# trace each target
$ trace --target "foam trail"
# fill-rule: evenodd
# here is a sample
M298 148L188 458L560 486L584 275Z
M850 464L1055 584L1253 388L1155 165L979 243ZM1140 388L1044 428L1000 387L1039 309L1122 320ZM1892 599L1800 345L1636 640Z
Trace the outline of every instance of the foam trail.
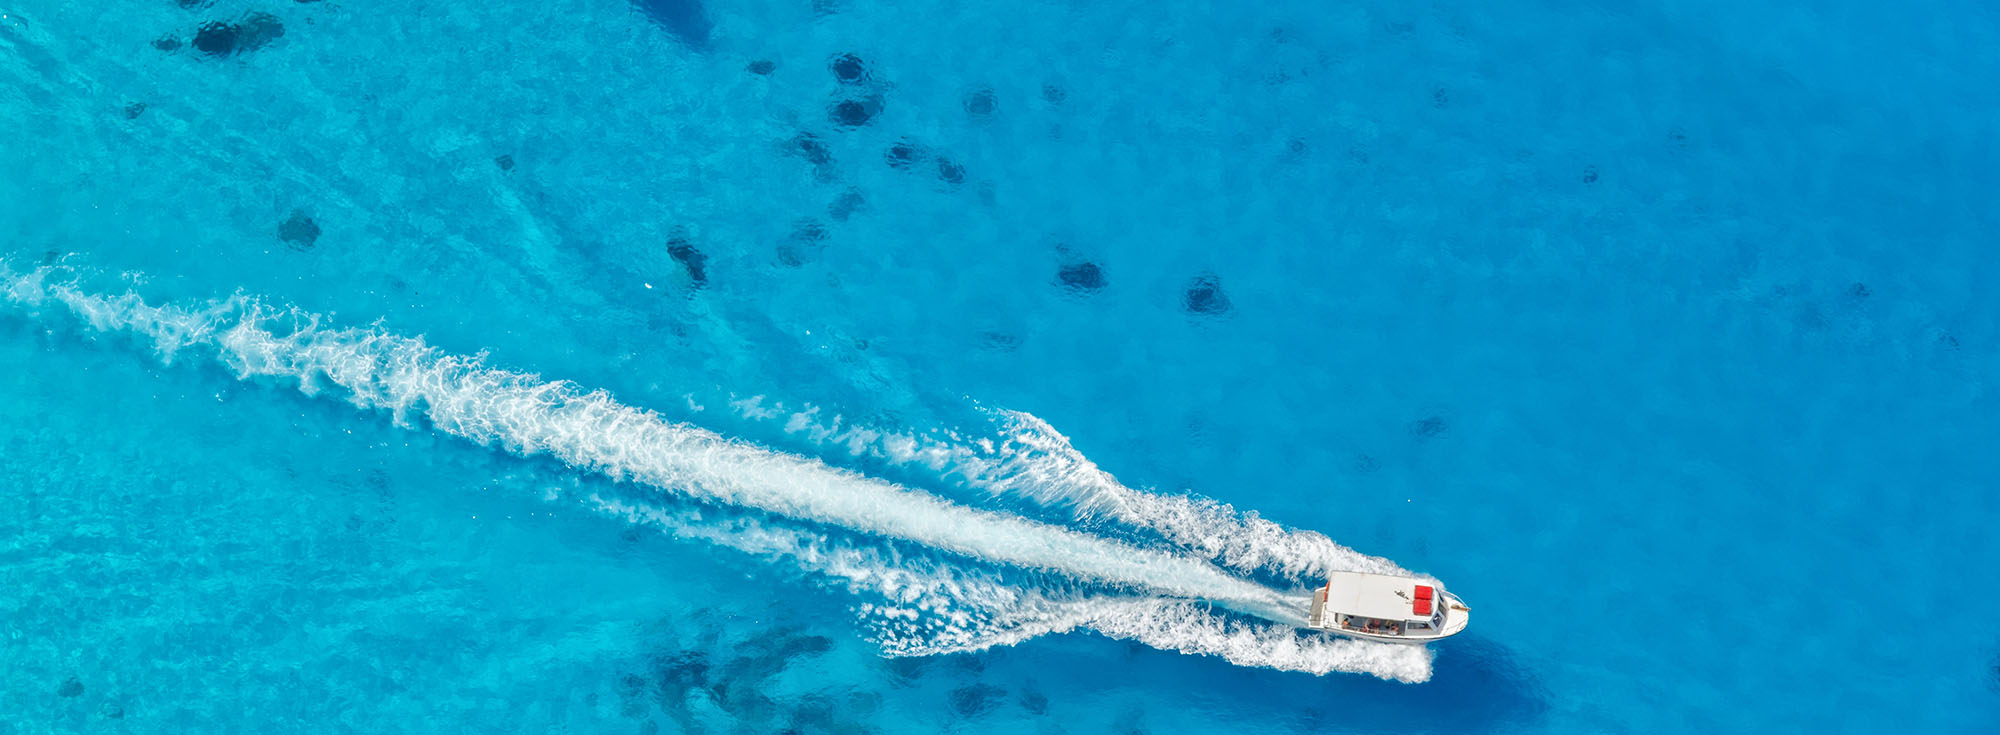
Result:
M1124 486L1074 448L1069 440L1042 419L1022 412L997 411L1007 434L974 481L993 491L1029 497L1046 504L1066 504L1082 517L1109 516L1126 524L1155 531L1178 546L1204 555L1226 566L1247 571L1267 570L1295 581L1312 580L1334 570L1418 576L1383 558L1359 553L1315 531L1292 529L1207 497L1150 494Z
M1080 606L1085 611L1080 626L1114 638L1128 639L1159 649L1220 657L1234 664L1322 674L1338 671L1365 671L1381 677L1410 682L1429 680L1434 655L1428 647L1373 643L1302 632L1296 628L1233 620L1219 616L1195 603L1154 598L1088 602ZM1046 632L1066 632L1058 628Z
M1206 600L1239 612L1293 625L1304 623L1302 599L1231 575L1201 561L1148 550L1017 517L955 505L933 496L827 466L819 461L760 448L618 403L603 391L585 391L571 383L486 367L478 358L446 354L418 340L373 330L322 328L315 314L270 309L241 296L196 309L150 305L134 293L103 297L48 280L53 271L45 268L22 276L0 269L7 300L30 307L61 305L105 332L124 332L149 337L167 360L192 347L210 349L241 375L296 380L301 390L314 395L330 383L359 408L388 409L405 425L415 413L443 432L526 455L549 454L575 467L715 502L901 539L987 561L1040 570L1176 597Z
M1386 559L1359 553L1315 531L1292 529L1209 498L1151 493L1126 487L1075 449L1066 437L1037 416L1017 411L991 410L998 436L967 439L956 435L920 436L850 424L837 416L825 420L817 407L791 413L755 398L735 402L735 410L750 419L784 418L786 432L824 446L839 447L856 456L866 456L904 466L922 466L974 488L1064 510L1080 522L1110 521L1155 534L1171 545L1238 571L1271 573L1294 583L1308 584L1330 571L1359 571L1419 577Z
M960 568L934 560L844 543L841 539L742 518L714 521L693 510L673 510L592 494L585 503L596 511L628 522L653 526L680 540L693 540L791 566L837 583L850 594L874 600L859 607L864 621L874 624L876 640L887 654L920 655L948 649L963 650L1015 642L1004 633L1055 613L1054 600L1082 596L1074 589L1030 590L1014 586L983 570Z
M606 394L485 367L478 358L455 356L380 330L321 328L319 317L294 310L272 310L242 295L196 308L149 305L136 294L98 295L50 279L57 269L45 268L21 275L0 264L0 300L36 313L53 306L74 313L101 331L149 339L168 363L185 353L212 354L244 377L271 376L294 381L309 395L334 387L357 407L392 410L400 424L421 416L438 430L523 454L546 453L584 469L705 500L912 541L945 552L916 554L854 544L867 536L830 535L749 517L708 518L699 507L673 510L592 495L585 503L603 513L660 527L678 538L697 540L795 566L872 599L860 609L888 654L916 655L1008 645L1043 634L1085 630L1166 650L1221 657L1233 663L1315 673L1350 670L1408 682L1429 679L1428 650L1299 634L1302 601L1191 559L1138 548L1071 530L962 506L796 456L765 450L616 403ZM1218 613L1211 605L1280 621L1268 623ZM953 554L1005 565L961 564Z
M1380 644L1302 633L1293 627L1227 619L1197 603L1156 598L1091 596L1074 590L1022 589L975 570L964 570L919 559L893 558L877 549L855 547L793 529L773 528L747 518L721 524L705 523L698 512L662 510L592 495L588 503L601 512L633 522L654 525L680 539L694 539L766 559L784 561L806 571L839 581L850 593L881 599L861 606L864 619L874 622L875 639L890 655L928 655L972 651L1015 644L1043 635L1087 631L1168 651L1218 657L1235 664L1323 675L1332 672L1363 672L1404 682L1421 682L1431 677L1433 654L1425 647Z

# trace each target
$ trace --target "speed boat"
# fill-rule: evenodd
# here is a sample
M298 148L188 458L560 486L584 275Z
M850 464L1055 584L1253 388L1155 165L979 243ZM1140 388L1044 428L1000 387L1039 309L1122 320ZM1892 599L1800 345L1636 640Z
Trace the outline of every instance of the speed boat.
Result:
M1464 630L1468 622L1469 608L1462 600L1434 584L1416 578L1359 572L1332 572L1326 585L1314 592L1309 619L1309 628L1370 641L1419 644L1448 637Z

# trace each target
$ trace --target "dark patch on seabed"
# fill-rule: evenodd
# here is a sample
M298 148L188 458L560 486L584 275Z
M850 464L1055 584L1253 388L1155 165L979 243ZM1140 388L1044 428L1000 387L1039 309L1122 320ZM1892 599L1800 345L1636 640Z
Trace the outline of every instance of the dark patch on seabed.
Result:
M1003 352L1012 352L1018 349L1021 343L1021 339L1015 335L996 331L987 331L979 333L980 345L986 349Z
M865 199L862 193L857 189L850 188L839 195L829 204L828 211L830 217L836 221L846 221L865 204Z
M787 147L790 152L797 154L815 166L826 166L832 163L832 155L830 149L817 136L807 132L801 132L790 141Z
M696 248L683 236L673 236L668 243L669 255L686 269L695 287L699 288L707 283L707 273L706 268L707 256Z
M870 74L864 61L854 54L849 53L839 55L829 60L828 68L840 83L851 85L865 84L870 78Z
M881 664L890 676L891 680L896 686L903 687L911 686L918 680L922 678L932 662L930 658L920 657L894 657L881 660Z
M632 0L633 5L677 39L694 50L706 50L714 27L701 0Z
M1065 102L1067 94L1063 88L1055 84L1051 83L1049 84L1044 84L1042 88L1042 97L1047 104L1052 107L1059 107Z
M989 711L998 705L1006 695L1007 691L1003 688L987 684L974 684L953 690L949 696L950 704L953 710L962 717L974 717Z
M883 99L877 95L863 98L843 100L833 103L828 112L830 121L841 127L850 129L865 126L883 109Z
M890 167L898 169L908 169L914 164L923 160L929 155L927 150L918 144L903 138L890 146L884 154L885 161Z
M980 119L992 116L997 109L998 103L994 91L988 87L980 87L967 93L962 102L965 111L973 118Z
M1218 276L1211 274L1204 274L1192 280L1186 288L1184 295L1184 309L1190 313L1202 315L1216 315L1228 312L1232 307L1230 300L1222 289Z
M1101 267L1094 262L1083 261L1062 265L1058 273L1058 279L1061 284L1073 292L1086 293L1098 291L1108 283Z
M1441 416L1433 415L1412 422L1408 425L1408 430L1411 436L1423 439L1428 439L1441 437L1448 433L1449 428L1448 422Z
M964 165L940 155L937 159L939 179L948 184L961 184L965 181L966 173Z
M1041 715L1046 714L1049 703L1047 696L1033 688L1031 684L1023 689L1020 698L1020 703L1024 710L1033 715Z
M237 22L211 21L198 28L191 44L196 50L211 56L220 57L252 52L272 43L285 35L285 29L278 17L262 12L250 12Z
M302 210L294 210L288 219L280 224L278 230L279 237L294 249L305 250L312 248L321 234L321 230L318 224Z
M779 260L784 265L798 267L815 258L824 247L828 234L824 225L813 219L805 219L798 222L789 240L779 246L777 252Z
M688 704L689 695L699 692L739 722L745 732L779 732L787 725L813 732L846 731L855 724L839 722L834 701L822 695L807 695L787 704L776 701L762 693L770 688L767 681L804 659L824 654L834 648L831 640L823 636L805 634L797 629L782 629L770 635L759 637L733 647L734 657L718 662L721 651L674 647L653 657L649 676L625 674L613 684L625 714L635 719L647 718L655 708L682 727L681 731L700 732ZM853 710L871 710L874 704L851 696L848 703ZM645 701L650 690L652 702Z
M1148 731L1145 726L1144 713L1135 707L1121 712L1116 718L1109 732L1119 735L1147 735Z

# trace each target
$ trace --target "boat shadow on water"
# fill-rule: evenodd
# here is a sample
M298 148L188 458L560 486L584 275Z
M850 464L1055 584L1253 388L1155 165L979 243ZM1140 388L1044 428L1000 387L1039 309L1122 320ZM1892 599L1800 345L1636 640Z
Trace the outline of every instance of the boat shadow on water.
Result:
M1548 697L1534 674L1504 644L1470 633L1431 645L1437 653L1433 678L1421 684L1397 683L1364 675L1330 674L1325 676L1232 666L1212 658L1160 651L1132 644L1127 654L1134 659L1121 683L1157 692L1178 689L1186 701L1202 702L1202 707L1237 714L1245 721L1307 731L1484 732L1520 729L1540 721L1548 710Z

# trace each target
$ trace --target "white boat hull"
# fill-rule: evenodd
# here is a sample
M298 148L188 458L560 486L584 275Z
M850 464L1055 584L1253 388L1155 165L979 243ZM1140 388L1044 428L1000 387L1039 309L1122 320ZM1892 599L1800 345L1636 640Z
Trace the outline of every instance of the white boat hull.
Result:
M1469 622L1469 607L1458 597L1441 589L1436 590L1437 598L1436 603L1443 613L1442 626L1422 630L1406 630L1414 620L1375 620L1371 622L1392 624L1363 628L1352 618L1338 613L1342 611L1327 609L1329 587L1315 590L1307 628L1356 639L1386 643L1420 645L1452 636L1464 630ZM1335 621L1340 618L1347 618L1348 625ZM1373 577L1384 575L1363 575Z

